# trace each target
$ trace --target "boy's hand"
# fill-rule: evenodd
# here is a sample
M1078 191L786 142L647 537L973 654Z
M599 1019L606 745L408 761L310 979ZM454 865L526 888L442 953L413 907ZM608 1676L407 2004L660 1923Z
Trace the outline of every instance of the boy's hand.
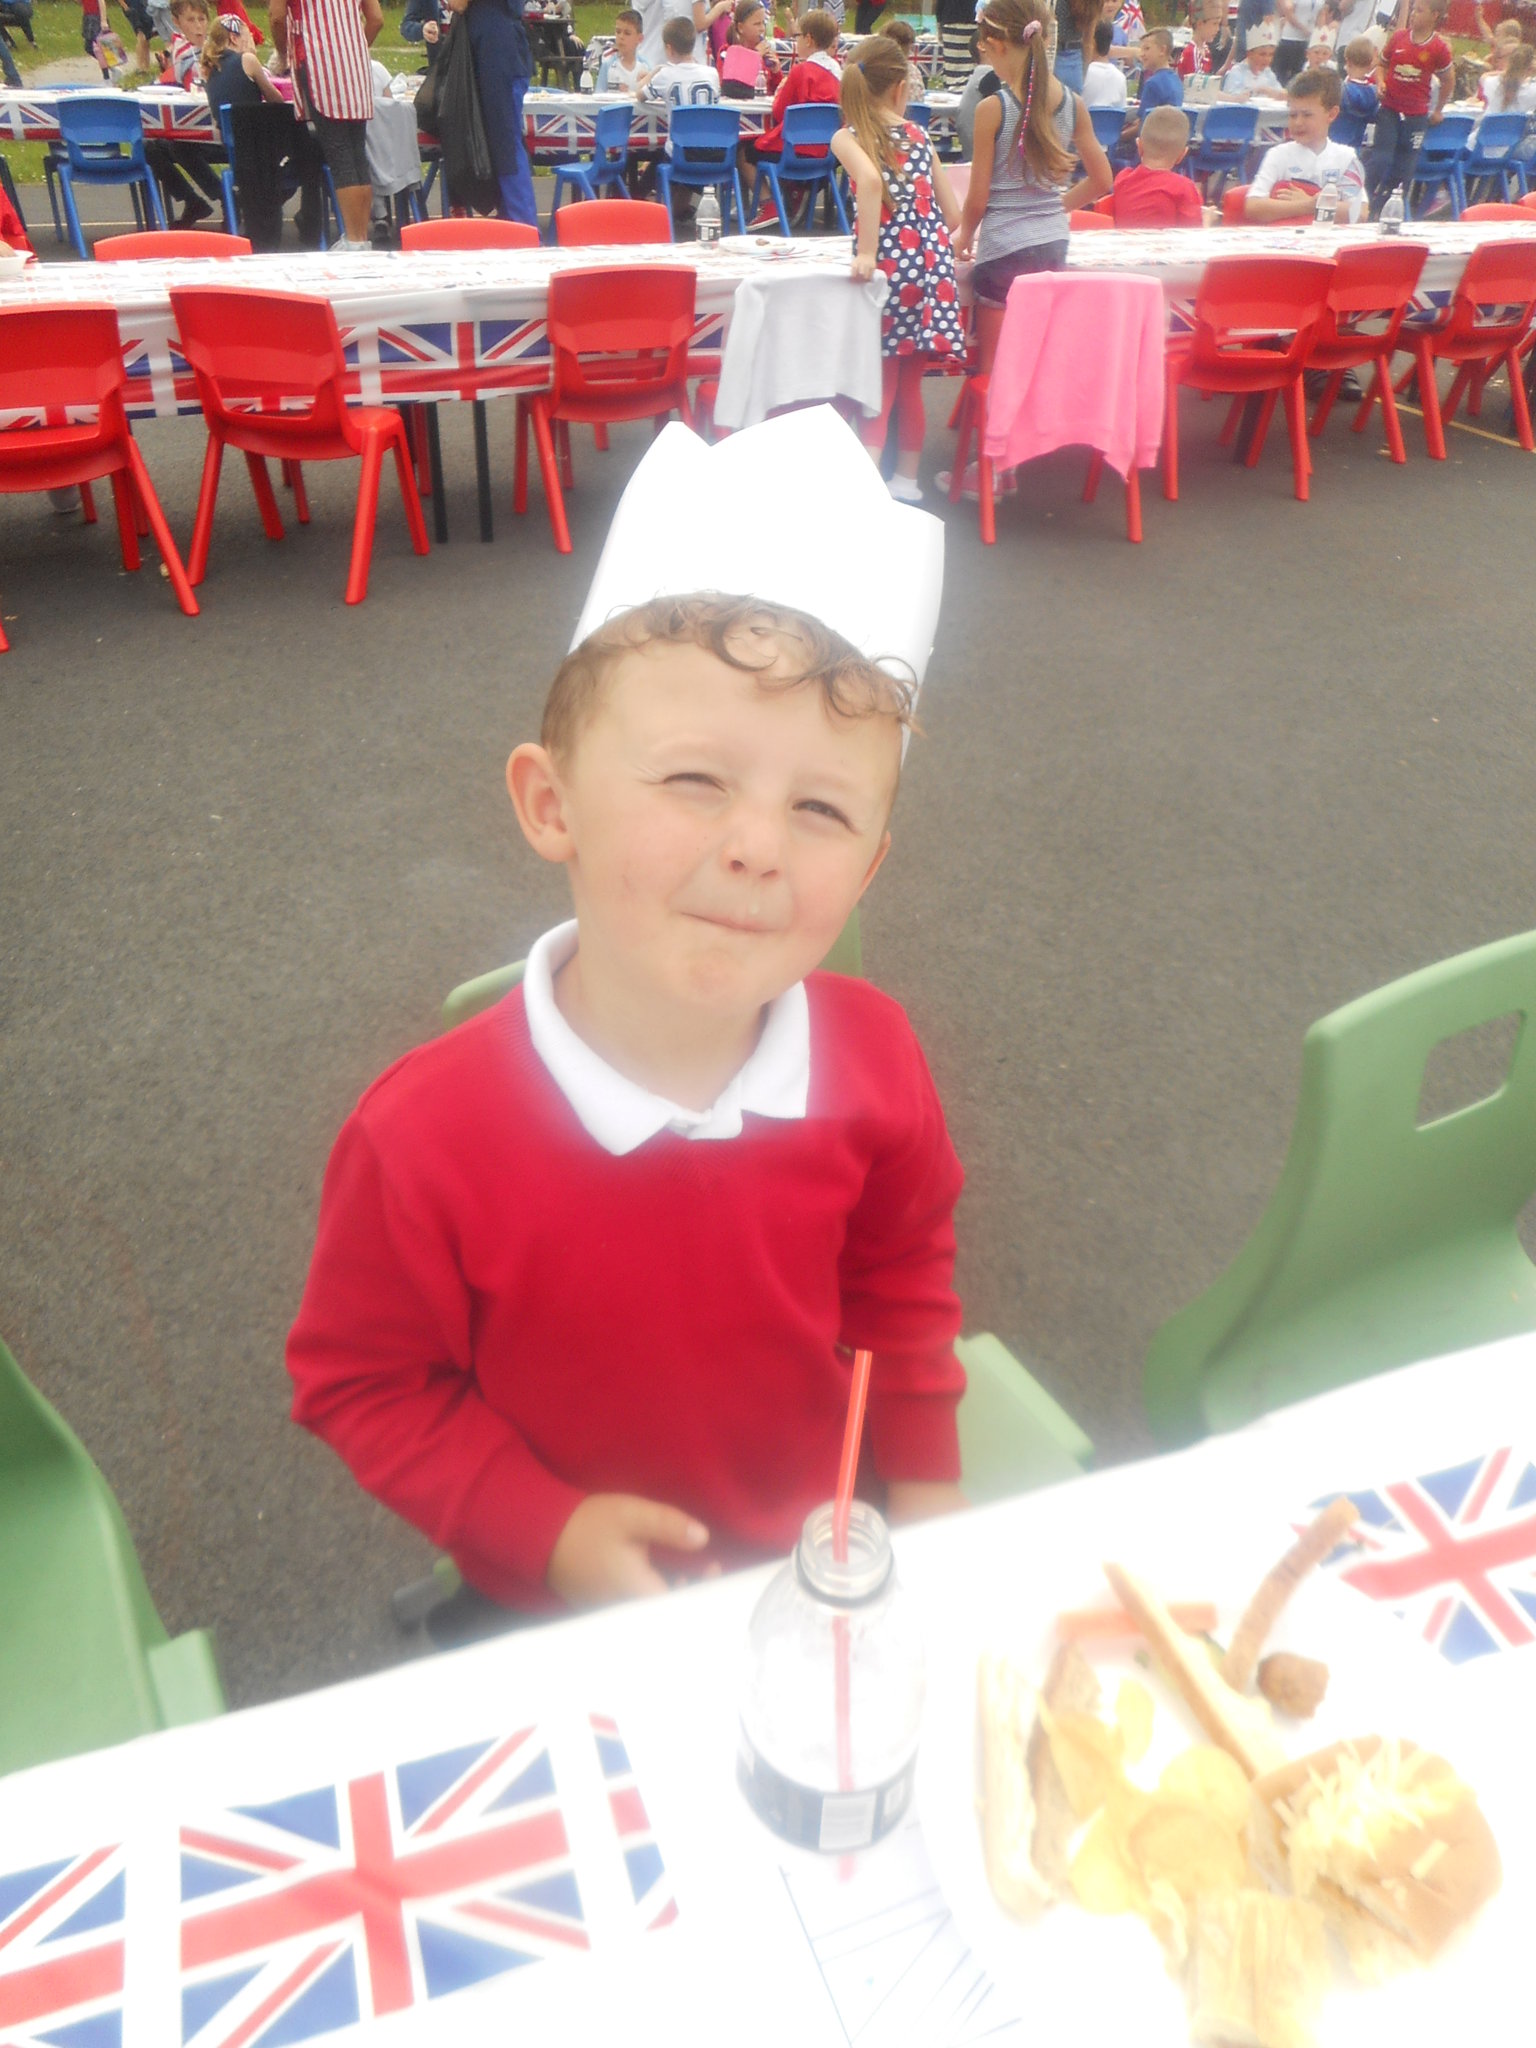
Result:
M570 1517L554 1546L547 1572L547 1585L574 1609L667 1592L668 1582L650 1561L649 1546L654 1543L676 1551L696 1551L708 1545L708 1530L679 1508L627 1494L595 1494L584 1499Z

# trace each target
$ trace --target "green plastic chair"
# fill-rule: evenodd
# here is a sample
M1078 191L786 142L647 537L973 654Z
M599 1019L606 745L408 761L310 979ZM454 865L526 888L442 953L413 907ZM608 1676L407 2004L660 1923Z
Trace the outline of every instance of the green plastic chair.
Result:
M9 1351L0 1342L0 1774L225 1712L211 1636L196 1630L171 1640L156 1612L118 1504L98 1469L68 1426L27 1380Z
M1300 1099L1286 1162L1266 1214L1233 1264L1210 1289L1161 1328L1149 1348L1144 1387L1148 1415L1158 1438L1173 1445L1248 1422L1271 1409L1395 1367L1536 1328L1536 1269L1518 1242L1517 1218L1536 1188L1536 932L1472 951L1399 980L1317 1021L1304 1039ZM1417 1122L1427 1060L1437 1044L1514 1012L1520 1023L1507 1077L1492 1095L1422 1126Z

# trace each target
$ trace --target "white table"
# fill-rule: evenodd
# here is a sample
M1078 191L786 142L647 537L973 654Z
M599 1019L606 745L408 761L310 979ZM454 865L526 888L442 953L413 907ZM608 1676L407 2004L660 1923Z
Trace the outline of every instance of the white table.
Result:
M936 1893L916 1826L840 1871L810 1858L787 1859L747 1811L733 1784L735 1661L762 1571L541 1630L0 1780L0 2039L10 2042L26 2009L39 2033L91 2015L121 2014L121 2048L165 2048L186 2038L186 2048L264 2039L243 2029L258 2006L309 1997L339 2044L615 2040L832 2044L1004 2039L1065 2045L1071 2029L1011 2028ZM1067 1578L1116 1553L1190 1594L1218 1548L1243 1574L1268 1565L1312 1502L1343 1492L1418 1529L1381 1535L1369 1567L1413 1585L1405 1622L1463 1658L1441 1661L1457 1721L1454 1757L1499 1814L1506 1856L1536 1839L1527 1744L1536 1695L1536 1340L1522 1339L1422 1365L1284 1412L1234 1436L896 1536L898 1561L937 1644L990 1568L1000 1603L1019 1574ZM1512 2015L1526 2009L1523 1958L1507 1957ZM1508 1645L1466 1658L1476 1638ZM1432 2048L1406 2026L1400 2048Z

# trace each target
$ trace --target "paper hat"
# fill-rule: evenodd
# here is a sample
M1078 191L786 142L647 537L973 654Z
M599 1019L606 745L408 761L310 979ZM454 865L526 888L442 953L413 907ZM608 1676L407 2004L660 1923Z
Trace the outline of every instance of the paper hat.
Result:
M1248 32L1247 43L1248 48L1259 47L1276 48L1280 39L1279 29L1270 21L1266 19Z
M1332 50L1336 42L1336 30L1327 24L1321 24L1313 29L1309 41L1309 48L1321 48Z
M621 497L573 638L573 648L611 617L657 598L706 592L753 597L811 615L898 678L920 685L932 648L942 592L944 526L932 515L893 500L858 436L832 407L821 405L779 415L711 445L675 422L652 442Z

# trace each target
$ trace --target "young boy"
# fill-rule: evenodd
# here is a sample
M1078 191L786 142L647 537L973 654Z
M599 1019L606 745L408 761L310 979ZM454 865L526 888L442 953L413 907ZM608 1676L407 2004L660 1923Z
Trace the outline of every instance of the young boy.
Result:
M1177 175L1176 167L1186 156L1190 132L1189 118L1178 108L1157 107L1144 117L1136 140L1140 165L1119 171L1113 187L1113 218L1116 229L1200 227L1204 218L1199 189L1191 179Z
M1279 96L1279 88L1273 72L1273 59L1277 38L1276 31L1266 22L1249 32L1245 57L1228 70L1222 81L1222 95L1242 100L1257 95Z
M598 92L628 92L638 99L651 74L640 61L640 37L645 26L637 7L626 7L613 17L613 46L598 68L597 85Z
M1314 216L1317 196L1330 181L1338 186L1340 197L1339 220L1359 221L1366 213L1364 172L1359 157L1347 145L1330 140L1330 129L1340 106L1341 88L1336 70L1304 70L1291 84L1288 96L1288 140L1268 149L1250 186L1244 205L1245 220L1260 223L1305 220Z
M1087 65L1084 74L1082 97L1090 108L1105 107L1124 112L1127 105L1128 89L1124 70L1110 58L1112 46L1112 24L1101 18L1094 26L1094 60Z
M1368 37L1360 36L1350 41L1344 50L1345 78L1341 93L1341 110L1333 129L1333 138L1358 152L1363 148L1366 128L1375 120L1379 105L1379 97L1375 82L1377 50Z
M170 45L169 56L176 84L187 91L200 82L199 55L210 26L210 12L205 0L172 0L172 14L175 30Z
M1325 23L1314 29L1306 50L1306 68L1316 69L1326 67L1336 68L1335 61L1336 40L1334 30Z
M1373 208L1377 208L1398 185L1406 187L1427 126L1437 123L1454 90L1454 53L1438 29L1449 0L1404 0L1397 28L1385 44L1378 73L1380 102L1368 164L1369 192ZM1436 83L1440 89L1437 109L1431 113L1431 88Z
M334 1446L364 1486L453 1554L469 1583L500 1604L547 1611L663 1590L668 1575L787 1554L809 1510L834 1492L854 1348L874 1352L865 1447L894 1519L959 1505L952 1210L962 1181L921 1051L899 1007L860 979L814 972L885 856L912 697L936 624L943 541L939 522L892 501L854 433L826 406L779 417L710 448L674 424L650 448L623 497L570 653L553 682L539 742L514 749L507 783L533 851L568 871L576 917L536 942L520 985L492 1009L400 1060L366 1092L338 1139L326 1176L314 1260L288 1350L296 1418ZM739 516L787 518L807 475L833 493L869 562L901 561L901 579L865 576L843 558L767 557Z
M664 61L651 75L645 88L645 96L675 106L717 103L720 97L718 75L713 67L694 60L695 32L691 16L674 16L665 23L662 34Z
M1172 40L1167 30L1153 29L1143 34L1140 44L1141 77L1138 89L1139 110L1142 119L1156 106L1181 107L1183 102L1183 81L1172 68Z

